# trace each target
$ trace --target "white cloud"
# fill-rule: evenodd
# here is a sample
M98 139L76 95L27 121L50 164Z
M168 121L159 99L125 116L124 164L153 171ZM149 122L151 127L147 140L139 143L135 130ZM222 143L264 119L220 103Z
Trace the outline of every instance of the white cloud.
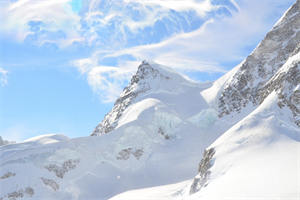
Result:
M133 0L111 1L95 0L83 1L83 11L80 15L73 12L70 4L71 0L20 0L13 2L9 0L3 0L0 4L0 17L2 21L0 32L15 36L21 41L34 35L39 45L46 43L55 43L65 47L76 41L83 41L82 45L93 46L96 50L91 57L77 60L73 63L83 75L87 77L87 81L94 91L106 101L113 101L119 94L125 83L135 71L140 60L149 59L174 68L180 71L187 71L215 73L225 73L229 67L224 64L241 61L249 52L249 48L256 44L271 27L275 18L279 18L287 6L292 4L295 0L228 0L227 4L215 4L210 0ZM219 8L226 8L231 12L231 16L221 18L216 14ZM193 13L196 13L198 28L203 21L207 21L197 29L189 23L195 17ZM2 86L7 83L7 72L0 72ZM32 21L42 23L34 31L28 23ZM115 59L115 64L111 66L104 62L105 59ZM154 30L156 22L162 22L163 29ZM150 34L155 31L162 36L158 38ZM236 9L232 10L228 3L229 1ZM212 11L217 11L212 15L208 15ZM152 37L157 40L151 41Z
M135 3L137 2L145 6L158 6L162 8L163 9L170 10L170 9L178 11L184 11L193 10L197 12L200 16L205 16L206 13L216 8L217 7L212 5L210 0L206 0L199 2L200 1L190 0L150 0L152 1L146 0L138 0L140 1L132 0L124 0L126 4L127 3L130 3L128 2Z
M92 57L77 61L77 66L81 72L86 73L88 81L93 90L105 97L105 101L113 101L119 94L120 89L123 87L124 80L128 80L131 74L135 72L138 62L128 62L120 60L114 67L101 67L101 59L112 57L116 59L124 55L129 55L139 61L145 59L149 59L168 66L175 68L180 71L188 71L209 72L213 73L218 72L224 73L230 68L223 63L237 62L241 61L248 54L250 49L259 42L279 17L283 14L284 10L282 7L286 8L294 2L290 0L283 2L280 0L255 0L251 1L243 0L238 1L232 1L238 8L238 12L233 12L231 17L219 19L212 19L206 22L202 27L195 31L176 35L159 43L147 45L142 45L109 52L103 54L95 52ZM164 3L171 1L145 1L140 1L146 4L157 4L161 6L176 6ZM134 65L129 68L128 64ZM183 10L188 8L179 8ZM192 1L187 2L187 4L191 3Z
M138 46L121 50L105 56L103 57L118 57L124 55L130 55L140 60L146 59L155 61L162 64L175 68L179 70L193 71L212 72L225 72L225 70L219 66L218 59L208 59L206 55L201 55L200 51L205 54L210 51L211 45L215 45L215 42L210 43L206 40L210 34L207 26L211 25L215 21L210 20L200 28L194 32L188 33L182 33L162 42L155 44ZM223 53L222 52L215 52L214 56L218 53ZM212 50L216 50L215 46Z
M27 36L35 34L38 40L38 44L41 45L47 42L51 42L56 43L62 46L70 45L73 41L78 41L82 39L78 33L79 27L79 23L80 17L73 12L70 4L68 3L72 0L53 0L49 1L41 0L21 0L14 2L8 0L4 0L0 5L0 18L2 19L1 24L0 31L5 34L13 37L19 41L23 41ZM41 22L42 24L39 28L40 30L38 36L36 32L31 29L28 23L32 21L35 22ZM61 37L49 37L50 34L54 35L59 33L64 36Z
M116 41L118 47L122 42L126 43L129 30L133 34L138 34L137 31L146 27L152 26L164 17L169 17L169 22L164 24L170 29L175 29L170 32L182 31L181 23L188 23L187 18L185 22L180 22L185 16L177 19L169 14L174 11L180 12L189 11L193 11L202 17L219 7L211 4L210 0L197 1L193 0L155 0L151 1L145 0L133 0L111 1L93 0L83 1L84 7L83 12L79 14L72 11L71 0L52 0L48 1L42 0L20 0L16 1L2 0L0 4L0 17L2 21L0 32L13 37L19 41L23 41L26 38L34 39L37 45L41 45L48 43L55 43L62 47L66 47L75 41L86 42L85 44L94 45L102 44L106 41L109 43ZM31 22L42 22L38 29L33 31L29 24ZM178 25L178 27L167 26L170 22Z
M84 15L83 20L84 27L82 31L87 43L91 45L101 46L101 48L112 49L122 48L126 46L132 46L132 43L137 43L134 45L144 44L148 44L165 39L177 33L187 32L196 29L205 20L209 13L217 12L223 8L227 8L229 10L232 8L224 4L215 5L209 0L198 1L194 0L130 0L112 1L92 0L87 3L87 10Z
M223 63L235 61L239 61L244 58L249 52L249 47L257 44L262 39L264 35L272 26L275 22L275 17L279 18L283 11L280 7L282 5L289 5L288 2L283 3L279 0L267 0L263 1L250 1L239 1L241 7L239 12L232 13L233 16L217 20L212 20L208 21L200 28L194 32L177 35L169 39L157 44L139 46L114 52L111 56L119 56L123 54L128 54L140 59L149 59L157 61L159 63L183 70L190 70L212 72L224 72L226 68Z
M8 72L8 71L2 68L0 68L0 84L3 88L6 84L7 86L8 81L7 80L8 76L7 78Z
M89 58L81 59L77 60L72 63L78 70L81 74L87 77L88 83L96 94L100 97L101 101L106 103L114 101L120 94L123 89L125 83L130 79L139 63L140 62L134 61L123 61L119 63L117 67L111 66L98 65L101 52L95 52L93 56Z
M94 92L98 94L103 102L113 102L123 89L122 86L124 85L124 81L128 78L125 73L123 73L120 69L115 67L98 66L93 68L88 72L87 79L89 84L92 88Z

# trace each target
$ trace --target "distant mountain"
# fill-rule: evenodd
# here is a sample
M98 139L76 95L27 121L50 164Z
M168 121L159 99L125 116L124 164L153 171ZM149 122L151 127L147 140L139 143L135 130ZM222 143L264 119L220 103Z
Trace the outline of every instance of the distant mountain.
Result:
M0 146L11 144L16 143L13 141L3 140L1 136L0 137Z

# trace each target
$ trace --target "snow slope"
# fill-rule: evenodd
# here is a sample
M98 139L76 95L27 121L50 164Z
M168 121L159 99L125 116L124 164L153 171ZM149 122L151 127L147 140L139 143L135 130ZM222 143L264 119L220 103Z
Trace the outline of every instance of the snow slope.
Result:
M203 199L207 200L244 199L275 199L298 200L300 197L300 129L292 122L293 117L292 112L287 107L281 108L277 105L278 99L277 95L274 91L266 99L263 103L248 116L235 125L227 131L211 145L207 149L214 149L215 152L211 160L211 165L208 169L209 178L205 180L205 184L201 185L199 179L201 175L197 175L193 180L171 185L141 190L131 191L116 196L111 200L132 200L137 199L142 200L155 199L186 200ZM196 192L190 194L191 188L195 181L198 183L196 187Z
M232 122L224 122L223 126L213 126L218 120L217 113L214 109L210 109L200 94L202 90L207 88L211 84L199 84L188 80L179 74L166 67L153 63L143 62L129 84L116 102L115 106L96 130L101 137L88 137L69 139L60 135L46 135L33 138L18 144L8 145L0 147L0 178L0 198L7 199L20 196L36 199L107 199L112 196L130 189L134 189L172 183L192 178L196 172L195 166L200 158L201 152L228 128L232 126ZM109 134L104 134L105 130L109 130ZM176 172L177 176L169 176Z
M213 86L200 93L211 107L217 109L220 118L214 124L218 125L225 121L230 120L237 123L232 126L204 151L202 159L198 166L198 173L192 180L181 183L171 185L126 192L110 199L115 200L121 200L176 199L186 200L201 199L209 200L248 199L279 199L296 200L300 199L300 130L299 126L300 100L300 55L299 51L300 9L300 1L297 1L286 13L260 44L247 59L223 77L215 82Z
M199 93L204 89L208 88L211 84L200 84L192 82L188 80L170 68L151 62L144 61L138 68L137 72L132 78L128 86L124 88L124 90L120 96L116 101L113 108L96 128L92 134L93 136L105 134L137 118L141 111L154 106L155 103L157 108L164 107L171 113L185 118L195 114L202 109L208 107L205 101ZM129 115L131 119L127 119Z
M243 198L276 199L300 199L300 130L291 120L292 114L288 108L281 109L277 104L277 95L273 91L260 106L247 117L230 129L208 148L216 149L213 158L213 163L210 169L210 173L207 185L194 194L191 199L196 199L202 197L205 199L239 199Z

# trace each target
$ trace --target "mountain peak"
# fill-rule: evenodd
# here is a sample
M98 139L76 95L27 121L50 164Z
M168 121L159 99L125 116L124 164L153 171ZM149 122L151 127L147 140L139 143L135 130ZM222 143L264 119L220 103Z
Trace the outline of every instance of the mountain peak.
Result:
M135 75L132 77L130 85L137 84L143 84L146 80L151 86L155 86L153 84L153 80L165 81L166 80L175 80L179 82L191 82L174 70L173 69L163 65L161 65L151 61L144 60L139 66Z
M208 95L207 99L212 103L217 102L218 105L219 117L222 117L231 114L235 112L239 113L245 107L249 105L254 105L253 108L259 105L263 101L266 96L261 94L263 89L268 81L282 68L289 58L297 54L300 50L300 5L300 1L298 0L283 16L266 36L263 40L249 56L238 66L230 72L226 77L226 79L222 78L214 83L214 87L210 88L203 92L204 95ZM217 90L217 95L213 98L208 97L211 94L215 94ZM264 93L269 94L269 91Z
M176 93L183 91L182 86L195 85L195 83L191 82L175 71L171 68L148 61L144 60L139 66L136 73L132 77L130 82L127 87L125 87L119 98L115 101L114 106L110 112L106 115L101 123L97 126L91 136L101 135L105 134L113 130L117 127L119 120L126 108L133 103L147 95L151 93L156 93L159 91L164 91Z
M164 74L163 71L165 71L162 66L154 63L150 63L149 61L144 60L139 66L137 71L135 75L132 77L131 81L131 85L135 84L136 83L140 83L142 80L153 79L160 77L162 78L169 79L169 78L170 77L162 75Z

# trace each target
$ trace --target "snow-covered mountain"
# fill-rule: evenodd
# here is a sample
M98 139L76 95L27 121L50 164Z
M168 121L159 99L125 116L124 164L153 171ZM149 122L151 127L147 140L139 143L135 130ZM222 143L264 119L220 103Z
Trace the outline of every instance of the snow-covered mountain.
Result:
M203 150L222 134L225 130L233 125L231 122L217 122L218 118L216 110L210 108L199 92L210 87L210 83L200 84L189 80L167 67L153 63L144 61L139 67L128 86L124 90L111 111L93 134L98 136L70 139L60 135L48 135L35 138L17 144L0 147L0 178L1 198L8 199L15 197L25 197L39 199L107 199L119 193L132 189L173 183L193 177L196 172L196 166ZM212 126L217 123L221 125ZM175 177L170 175L176 173Z
M112 110L108 113L100 124L96 128L92 134L94 136L102 135L120 127L123 125L135 120L143 110L149 107L153 107L154 104L159 105L157 108L164 110L174 117L174 122L169 123L176 123L180 117L189 117L203 108L207 107L206 103L198 92L206 88L211 84L204 84L200 85L190 81L175 72L170 68L160 65L143 61L143 63L139 66L136 74L132 77L131 81L116 101Z
M4 140L0 135L0 146L5 145L16 143L14 141L10 141Z
M283 85L275 87L274 83L274 79L279 78L278 76L282 67L287 61L291 57L297 54L300 50L300 1L297 1L284 15L276 24L263 40L256 48L243 62L222 78L216 81L212 87L202 92L203 95L209 104L218 107L220 117L236 112L240 112L244 107L248 107L254 105L253 109L263 102L264 100L274 89L279 90L283 89ZM282 77L282 81L294 81L294 85L297 85L299 78L297 80L297 73L293 73L295 77ZM299 110L295 111L295 115L299 115ZM290 102L285 102L286 105L294 104ZM273 84L268 82L272 80Z
M189 200L203 199L208 200L247 199L277 199L298 200L300 197L300 189L299 185L300 175L300 130L292 120L292 112L287 107L281 108L278 105L278 95L274 92L267 97L263 103L250 114L227 131L211 145L207 149L204 153L201 161L198 166L199 170L197 176L193 179L171 185L130 191L116 196L110 200L146 200L150 199Z
M46 135L30 139L22 143L0 146L0 199L93 199L102 200L111 198L115 200L154 199L219 199L300 199L300 51L300 1L297 1L286 13L251 54L239 65L214 83L199 84L188 79L169 68L152 62L144 61L138 68L136 73L115 103L113 108L96 128L90 137L70 139L61 135Z
M198 173L194 179L176 184L165 186L131 191L115 196L112 200L157 199L178 199L183 200L203 199L207 200L238 199L289 199L293 200L300 199L300 130L299 126L300 102L300 54L299 50L300 40L300 1L297 1L279 21L247 59L223 77L215 82L213 86L201 92L208 104L218 110L220 119L235 119L239 116L238 122L228 130L204 151L202 159L198 166Z

